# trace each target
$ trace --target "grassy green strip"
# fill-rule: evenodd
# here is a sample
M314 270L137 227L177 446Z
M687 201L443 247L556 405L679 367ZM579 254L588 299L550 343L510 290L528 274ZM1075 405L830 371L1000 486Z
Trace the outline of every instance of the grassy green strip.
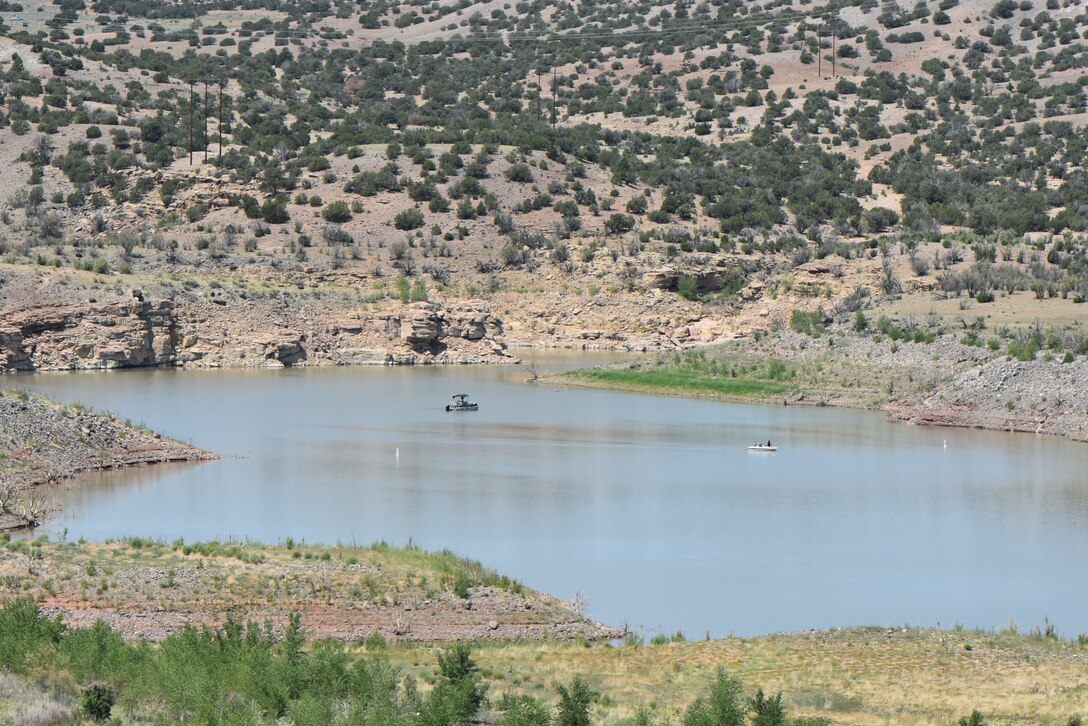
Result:
M711 376L693 371L671 367L647 369L582 369L565 375L574 378L619 387L700 393L710 393L729 397L748 398L760 398L774 396L789 391L789 386L778 382L741 378Z

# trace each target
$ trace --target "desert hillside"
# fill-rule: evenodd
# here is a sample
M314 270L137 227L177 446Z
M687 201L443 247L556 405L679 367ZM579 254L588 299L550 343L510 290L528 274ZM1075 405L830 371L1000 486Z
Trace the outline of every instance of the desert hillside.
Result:
M1088 297L1085 242L1083 36L1088 24L1079 4L1067 0L809 4L720 2L562 3L286 3L277 1L191 3L67 0L53 4L4 2L0 61L3 187L0 191L0 334L5 369L178 365L275 365L512 360L504 346L537 345L652 350L704 345L783 326L795 309L824 308L830 320L844 320L858 308L885 304L896 321L912 325L932 311L950 326L998 311L1009 340L1038 319L1076 356L1087 350L1075 304ZM76 351L65 337L96 337L87 317L119 315L153 327L132 305L134 294L164 314L166 335L107 339Z

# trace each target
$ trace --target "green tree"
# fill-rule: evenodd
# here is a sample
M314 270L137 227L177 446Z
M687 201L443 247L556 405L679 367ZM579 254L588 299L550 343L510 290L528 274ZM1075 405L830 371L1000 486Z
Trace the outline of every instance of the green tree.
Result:
M579 675L575 675L568 687L560 684L555 687L559 696L556 713L555 726L591 726L589 712L592 705L599 698L599 694L591 689L587 683Z
M552 720L548 708L539 700L529 695L513 696L506 695L497 707L503 714L499 721L500 726L550 726Z
M749 706L752 712L751 726L784 726L787 722L786 711L782 704L782 696L780 692L769 698L765 696L762 688L758 688L756 694L749 702Z
M742 696L742 686L739 680L727 672L723 668L719 668L708 695L697 698L684 713L682 720L683 726L746 726L745 707Z
M251 219L257 219L261 217L261 206L257 199L250 195L242 195L239 200L239 206L247 217Z
M423 726L450 726L464 722L476 714L484 702L486 694L486 685L479 684L479 669L471 657L471 647L466 644L455 644L438 655L440 679L431 692L419 714Z

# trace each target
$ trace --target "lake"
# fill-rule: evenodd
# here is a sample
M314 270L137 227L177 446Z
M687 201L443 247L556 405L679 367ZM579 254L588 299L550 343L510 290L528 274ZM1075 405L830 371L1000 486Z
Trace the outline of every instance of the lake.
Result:
M1 383L110 411L223 456L217 462L140 468L87 476L57 489L65 510L40 533L97 539L133 535L167 539L245 538L274 543L288 536L316 543L414 542L430 549L450 548L561 598L584 593L590 615L608 624L701 637L867 624L1001 627L1014 618L1024 630L1048 617L1066 636L1088 631L1088 577L1088 446L1030 435L916 427L888 421L882 414L802 407L767 407L529 384L525 366L180 371L154 370L11 376ZM540 371L596 363L610 356L535 353L526 355ZM476 413L447 413L442 409L452 394L463 392L481 404ZM781 449L773 454L745 450L755 440L773 440Z

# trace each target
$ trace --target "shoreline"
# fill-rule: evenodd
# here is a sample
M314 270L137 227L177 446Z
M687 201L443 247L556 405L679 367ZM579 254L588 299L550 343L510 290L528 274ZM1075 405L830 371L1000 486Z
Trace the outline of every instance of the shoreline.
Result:
M975 351L952 341L941 341L936 353L929 352L932 346L912 343L893 344L891 355L906 353L914 358L857 366L846 352L841 359L824 360L810 353L807 339L797 343L798 336L784 334L761 351L744 341L686 351L671 364L661 355L628 365L616 364L541 376L540 382L553 385L759 405L825 407L883 413L891 420L918 425L1052 436L1078 442L1088 442L1088 393L1076 387L1088 370L1084 361L1068 364L1038 360L1028 362L1011 360L1001 356L973 357ZM773 395L737 395L692 387L637 383L637 377L648 372L685 370L691 359L703 356L719 361L719 366L738 360L738 367L761 367L782 362L792 374L812 376L804 380L784 379L781 392ZM606 381L591 377L592 370L630 371L631 381ZM846 341L836 336L836 347L859 346L868 361L878 343L865 340ZM936 373L927 369L924 356L955 360L957 365ZM700 382L707 385L721 379L708 373ZM756 378L747 382L762 384L779 382ZM800 363L795 356L796 349L802 351Z
M1058 434L1015 429L991 428L980 425L953 422L927 421L917 421L907 417L897 408L876 408L819 400L804 399L791 401L787 399L734 396L719 393L692 391L674 388L658 388L648 385L612 383L576 377L576 372L543 375L535 382L556 387L568 387L698 400L715 401L725 403L778 407L832 408L867 413L882 413L891 421L911 425L938 428L962 428L1010 434L1022 434L1060 438L1085 444L1088 439L1074 438Z
M84 630L101 621L126 642L149 648L190 625L213 633L254 623L270 642L283 643L296 612L305 641L320 649L336 648L348 660L380 654L407 676L433 683L435 652L467 642L493 695L543 694L579 673L608 698L594 712L606 723L625 723L649 703L657 717L677 721L723 667L748 688L779 692L792 713L858 726L887 721L944 725L977 708L995 723L1062 723L1085 708L1080 694L1087 685L1088 635L1065 636L1047 621L1021 632L1014 622L1000 628L889 626L852 626L688 640L682 635L620 632L577 614L575 605L529 589L477 563L448 553L376 544L366 547L326 546L285 541L277 545L225 542L167 543L135 537L96 543L0 538L0 605L30 596L45 617L59 617L67 629Z
M73 627L90 627L101 619L128 639L159 642L188 625L219 627L225 618L266 623L281 637L293 613L301 613L313 640L362 641L376 633L391 642L616 640L626 632L589 619L573 604L529 588L474 561L446 552L430 552L411 545L396 548L381 542L368 546L320 545L286 540L279 544L223 542L171 543L139 537L80 543L12 537L0 537L0 601L31 593L50 616L60 615ZM28 557L34 564L30 573L24 562Z
M31 530L48 519L56 507L45 487L83 474L164 463L218 460L218 455L156 433L110 414L95 412L78 403L58 403L40 396L0 390L0 418L5 423L0 432L0 531Z

